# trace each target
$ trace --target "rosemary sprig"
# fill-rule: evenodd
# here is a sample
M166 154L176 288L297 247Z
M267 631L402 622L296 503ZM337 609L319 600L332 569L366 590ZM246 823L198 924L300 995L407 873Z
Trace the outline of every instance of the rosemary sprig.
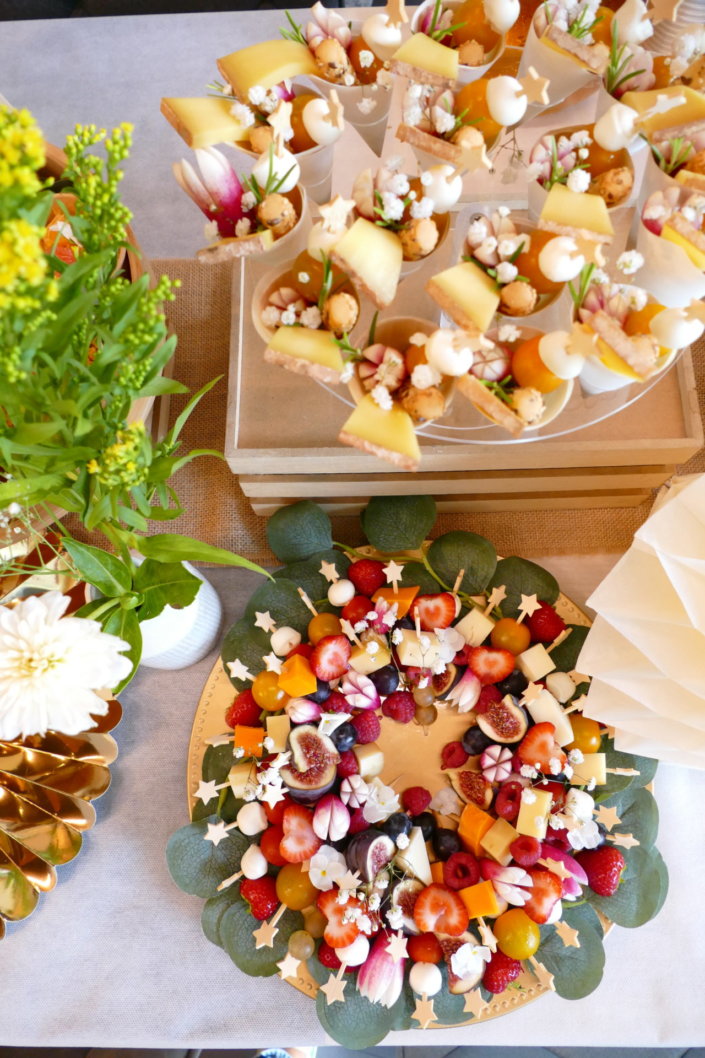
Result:
M441 14L442 0L435 0L433 12L427 33L429 36L433 36L433 34L436 29Z
M579 275L579 282L577 291L571 280L568 283L568 288L576 310L580 308L585 298L590 285L595 267L595 263L589 263L584 266Z
M667 160L662 150L654 144L650 145L653 154L661 170L669 175L673 173L687 161L694 149L693 144L684 137L680 136L669 139L668 143L670 147L670 156Z
M589 14L589 8L583 7L577 19L568 27L568 33L575 38L580 40L590 35L595 26L603 19L603 16L598 16L588 22Z
M371 321L370 326L368 333L367 346L371 346L375 343L375 339L377 323L378 322L379 310L376 310L374 314Z
M376 224L394 231L400 231L405 225L403 218L395 219L388 215L384 206L382 195L379 191L375 190L374 195L377 204L372 208L377 217ZM405 209L411 200L408 196L402 200Z
M558 157L557 144L555 135L551 135L551 171L547 180L543 182L543 186L547 191L556 184L566 184L569 174L564 168ZM589 162L579 162L572 168L577 169L589 169Z
M468 23L462 21L443 28L436 29L428 34L430 36L435 40L441 43L445 37L450 36L457 30L463 27Z
M290 25L291 29L279 27L280 35L285 39L303 44L308 48L308 43L299 24L294 21L289 11L285 9L285 15Z
M323 274L321 286L318 297L317 305L320 312L322 313L326 301L330 295L333 278L333 268L331 259L326 253L322 253L321 258L323 266Z
M276 177L274 170L274 152L273 145L270 143L269 152L269 163L267 177L264 187L261 187L253 176L251 175L242 179L242 186L253 194L259 205L267 196L277 193L287 180L295 166L293 165L280 177Z
M499 399L507 405L511 405L511 395L508 390L509 386L514 383L512 376L508 375L499 382L481 379L480 382L484 386Z
M644 68L624 74L625 70L632 58L632 54L626 43L620 47L618 41L618 23L614 19L611 29L611 40L609 61L605 74L605 86L609 94L613 95L624 83L644 73Z
M363 355L362 350L351 345L348 333L346 332L339 338L333 335L333 339L336 344L344 355L343 358L344 363L353 363L363 359Z

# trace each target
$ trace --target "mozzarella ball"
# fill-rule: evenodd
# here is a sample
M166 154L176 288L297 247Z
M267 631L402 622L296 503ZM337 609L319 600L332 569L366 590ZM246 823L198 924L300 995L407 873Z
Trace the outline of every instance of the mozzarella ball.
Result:
M369 955L370 947L369 941L364 935L360 934L351 944L340 948L336 948L336 954L340 961L345 964L351 966L358 966L363 964Z
M327 595L329 602L333 605L339 607L343 607L353 598L356 593L355 585L348 579L341 579L330 585Z
M639 116L638 112L632 108L622 103L614 103L594 124L593 137L598 145L607 151L614 152L628 147L636 135L636 122Z
M705 324L699 319L687 319L682 308L668 308L653 317L649 324L650 330L661 346L670 349L680 349L698 340L705 330Z
M434 213L446 213L458 202L462 194L463 188L462 178L452 165L441 164L429 168L423 175L422 183L423 187L423 195L431 199L434 205Z
M568 352L568 345L570 337L569 332L555 331L543 335L539 342L539 356L547 368L559 378L565 380L577 377L583 369L585 361L582 355Z
M329 255L331 250L341 238L345 231L345 228L334 232L330 232L324 227L323 223L319 221L312 226L309 232L307 244L307 250L310 256L319 261L322 261L324 255Z
M307 133L318 145L327 146L335 142L343 132L329 120L329 102L323 98L316 98L308 102L304 107L301 113L301 119Z
M428 363L442 375L458 377L467 373L472 366L474 360L473 341L465 332L459 330L439 329L431 334L426 342L425 351Z
M491 118L498 124L505 127L512 126L521 121L527 111L528 101L523 85L515 78L507 75L502 75L490 79L487 84L486 95L486 102Z
M240 867L245 877L252 880L263 877L268 872L269 864L258 845L254 844L249 846L243 855L240 863Z
M281 195L294 189L300 178L300 167L294 155L283 147L280 154L266 152L258 159L252 169L252 176L260 187L264 189L271 174L271 182L283 181L282 185L276 188Z
M269 824L263 807L258 801L253 801L245 804L237 814L236 821L238 829L244 834L248 836L252 836L265 830Z
M382 60L389 60L402 43L402 35L401 26L390 23L388 15L384 11L380 11L367 18L363 23L361 30L361 35L364 41L378 58Z
M506 33L515 23L521 12L520 0L483 0L483 7L486 18L494 30L501 34Z
M585 264L585 256L580 252L576 240L569 236L557 236L546 243L540 252L538 261L540 270L546 278L552 282L567 282L577 277Z
M432 963L417 962L412 967L409 974L409 983L412 989L416 994L430 997L437 994L441 989L443 980L442 975L437 965Z
M274 631L271 637L271 644L272 650L276 655L281 657L286 655L301 643L301 636L299 632L288 626L282 626Z

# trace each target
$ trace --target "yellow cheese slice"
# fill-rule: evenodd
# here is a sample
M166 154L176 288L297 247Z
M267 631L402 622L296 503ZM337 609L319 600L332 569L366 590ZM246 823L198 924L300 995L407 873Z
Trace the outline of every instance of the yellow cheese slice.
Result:
M622 97L620 102L632 108L642 115L655 106L660 97L676 98L683 97L685 102L665 111L640 120L641 129L647 137L656 131L703 120L705 116L705 94L688 86L672 85L663 88L644 91L628 91Z
M569 58L581 67L585 69L589 69L588 65L577 55L562 47L545 35L540 38L542 44L548 48L552 49L560 55Z
M573 192L563 184L554 184L549 191L540 214L540 222L583 230L611 238L614 232L605 201L601 196L588 193Z
M514 825L519 834L534 837L542 841L546 835L548 820L552 805L552 796L550 792L534 788L529 793L533 795L528 802L522 798L519 814Z
M364 218L358 218L331 250L332 260L350 276L378 308L384 308L392 302L395 296L403 262L403 253L401 241L394 232L379 226Z
M341 429L339 439L343 442L388 459L406 469L415 469L421 459L421 454L411 418L406 411L394 404L388 411L383 409L367 394L356 407Z
M427 288L430 295L459 326L484 332L489 328L500 301L495 281L473 262L462 262L434 276L428 281Z
M178 98L168 97L161 100L161 112L191 148L202 148L221 143L243 142L249 140L249 129L239 123L231 114L232 98L205 97L201 98Z
M344 364L340 349L331 333L324 330L314 330L302 327L284 326L277 329L268 344L268 348L285 356L327 368L338 373L343 372Z
M667 240L682 248L696 268L705 271L705 254L697 247L680 233L671 228L667 222L662 229L661 236Z
M459 60L457 51L442 44L423 33L416 33L399 47L392 57L392 63L402 63L428 72L448 81L454 81L458 78Z
M625 376L636 381L643 381L643 377L636 372L619 354L600 337L598 336L596 344L597 354L601 362L610 370L617 374Z
M317 74L317 69L311 53L307 46L296 41L276 40L258 43L231 53L217 60L217 65L221 74L232 87L235 94L243 100L247 100L250 88L258 85L268 88L284 80L298 76Z

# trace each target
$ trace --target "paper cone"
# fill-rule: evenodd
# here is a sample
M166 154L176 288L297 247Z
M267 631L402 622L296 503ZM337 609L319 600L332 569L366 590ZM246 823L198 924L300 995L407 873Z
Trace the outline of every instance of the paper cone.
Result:
M644 264L639 273L639 285L647 289L656 300L667 307L683 307L689 304L691 300L705 297L705 274L692 263L683 249L648 230L641 221L637 219L636 249L644 256Z
M548 78L550 82L549 88L550 104L552 106L560 102L579 89L593 82L596 75L571 57L556 50L541 41L537 35L532 21L524 48L518 74L519 79L528 75L529 67L534 67L542 77Z
M459 64L457 82L460 85L468 84L484 76L504 52L506 45L506 34L503 34L499 43L488 55L485 63L478 66L470 66L463 64ZM435 0L425 0L415 11L410 24L411 35L422 31L421 24L427 11L432 10L435 4ZM462 5L463 0L445 0L443 6L444 10L450 10L454 11Z
M319 204L326 203L330 200L332 187L332 170L336 143L325 145L321 145L303 152L296 156L301 169L300 183L304 186L310 199Z
M305 79L319 92L323 93L335 88L343 108L345 120L355 128L373 152L381 156L386 132L392 93L390 89L374 85L356 85L350 86L334 85L315 75L311 75ZM370 100L375 105L367 115L359 107L363 101L368 105Z

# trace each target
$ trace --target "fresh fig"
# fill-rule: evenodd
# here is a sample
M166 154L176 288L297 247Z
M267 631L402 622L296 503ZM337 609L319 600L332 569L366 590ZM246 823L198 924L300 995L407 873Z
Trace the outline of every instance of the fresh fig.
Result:
M449 770L448 775L454 790L465 803L472 803L484 810L490 807L493 795L493 786L476 766L466 768Z
M368 882L373 881L379 872L390 863L396 852L396 846L389 836L374 828L370 827L364 831L355 834L349 843L345 852L346 860L350 869L359 872L363 881Z
M500 702L491 702L485 712L478 715L477 719L479 728L493 741L500 744L513 744L519 742L524 736L528 728L528 720L525 712L510 694L506 694Z
M432 685L436 698L443 698L448 693L455 683L459 676L457 667L451 662L446 665L445 671L432 675Z
M413 913L414 906L420 893L425 887L423 883L417 879L407 878L397 883L391 893L392 906L397 906L401 909L403 917L402 927L405 933L411 935L418 935L420 931L414 920Z
M451 967L451 956L466 943L479 944L477 939L471 932L466 932L456 937L437 935L447 967L448 981L448 988L450 993L456 995L466 994L480 982L482 975L482 970L475 976L463 978L454 973Z
M280 769L281 778L296 800L308 802L317 800L331 789L337 777L337 765L340 759L337 749L329 737L320 734L315 726L308 724L301 724L292 729L289 736L289 747L292 753L292 762Z

